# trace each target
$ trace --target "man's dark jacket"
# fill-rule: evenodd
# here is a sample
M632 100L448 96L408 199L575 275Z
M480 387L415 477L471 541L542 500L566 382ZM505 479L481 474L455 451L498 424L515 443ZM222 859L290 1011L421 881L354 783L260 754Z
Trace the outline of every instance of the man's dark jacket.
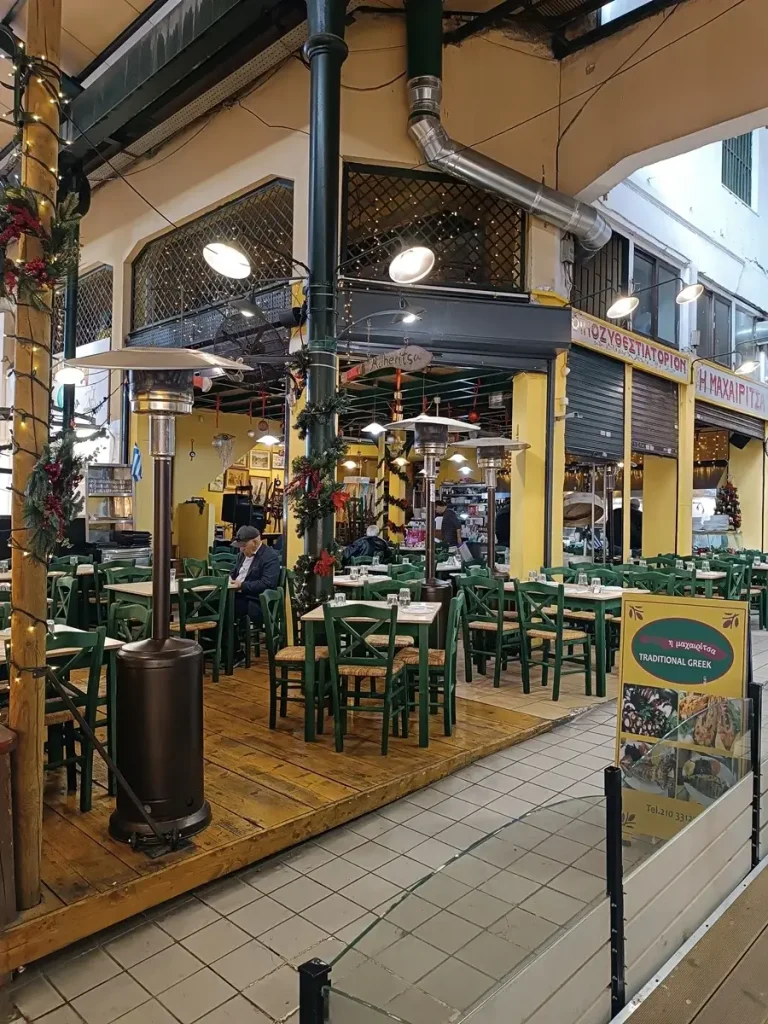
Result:
M240 593L248 602L253 604L258 608L259 595L269 589L278 588L281 566L280 559L277 553L263 542L253 557L248 574L241 586ZM237 579L245 557L241 552L231 573L231 579Z

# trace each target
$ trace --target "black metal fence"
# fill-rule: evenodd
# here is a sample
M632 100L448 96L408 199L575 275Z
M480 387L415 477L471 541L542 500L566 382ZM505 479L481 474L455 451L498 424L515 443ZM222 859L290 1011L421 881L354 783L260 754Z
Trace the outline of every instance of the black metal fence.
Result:
M111 337L113 296L113 267L102 265L80 276L78 286L77 325L76 346L88 344L101 338ZM65 291L63 286L55 289L53 297L52 341L54 354L63 352Z

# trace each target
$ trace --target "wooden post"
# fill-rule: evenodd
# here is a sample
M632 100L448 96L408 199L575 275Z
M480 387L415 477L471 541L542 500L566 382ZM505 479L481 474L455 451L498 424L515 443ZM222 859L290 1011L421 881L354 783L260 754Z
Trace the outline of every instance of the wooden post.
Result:
M0 931L16 917L16 897L14 872L12 814L11 781L11 756L16 744L15 734L0 725Z
M47 567L25 552L28 534L23 529L24 491L29 477L48 438L51 334L50 293L45 293L48 310L42 311L20 301L17 310L15 355L14 432L12 521L12 604L9 726L18 736L13 775L14 833L18 909L27 909L39 903L42 826L42 788L44 728L44 679L32 671L45 663L45 621L47 617ZM58 78L50 69L30 73L24 107L27 117L22 136L22 184L37 193L41 222L49 229L56 199L58 181L59 115L57 102ZM62 0L28 0L26 50L29 59L42 58L55 68L59 64ZM40 240L24 235L20 245L20 258L27 261L40 256Z

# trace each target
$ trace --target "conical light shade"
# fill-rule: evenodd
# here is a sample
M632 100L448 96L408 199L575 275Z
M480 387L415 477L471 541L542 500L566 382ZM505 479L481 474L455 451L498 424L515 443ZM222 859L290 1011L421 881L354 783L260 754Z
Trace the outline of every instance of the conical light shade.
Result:
M605 316L610 319L623 319L629 316L639 306L639 299L635 296L623 296L616 300L608 309Z
M422 246L415 246L404 250L393 258L389 267L389 276L397 284L413 284L425 278L431 271L435 262L435 254L430 248Z
M369 433L375 437L385 432L386 428L374 420L368 425L362 428L363 432Z
M212 269L226 277L233 279L243 279L249 276L251 272L251 266L247 256L243 251L233 244L221 242L210 242L203 248L203 256L205 260Z

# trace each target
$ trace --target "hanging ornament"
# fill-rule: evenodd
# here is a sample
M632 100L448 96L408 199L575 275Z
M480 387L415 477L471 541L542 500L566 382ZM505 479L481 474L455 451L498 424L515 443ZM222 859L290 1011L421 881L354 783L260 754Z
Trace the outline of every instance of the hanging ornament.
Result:
M189 455L190 461L193 461L197 454L194 448L194 439L191 439L190 444L190 448Z
M253 398L249 402L249 428L247 432L247 436L251 439L255 439L257 435L256 434L252 427L253 419Z
M226 433L220 433L215 435L212 441L212 445L218 452L223 472L232 464L232 457L234 446L235 437Z
M215 423L217 428L219 427L219 423L220 409L221 399L220 395L216 395L216 418Z
M468 415L468 422L475 424L480 421L480 415L477 410L477 404L479 391L482 381L478 379L475 385L474 394L473 405Z

